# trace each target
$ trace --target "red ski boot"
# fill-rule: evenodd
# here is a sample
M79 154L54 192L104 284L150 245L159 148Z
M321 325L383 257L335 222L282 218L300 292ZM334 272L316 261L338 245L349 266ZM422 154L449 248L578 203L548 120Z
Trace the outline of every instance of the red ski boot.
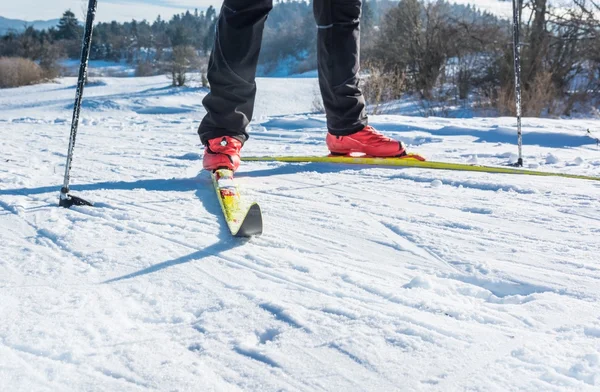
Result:
M345 136L336 136L328 133L326 139L327 146L333 155L347 155L351 153L362 153L374 157L400 157L406 155L406 152L403 143L385 136L378 132L372 126L367 126L363 129L353 134Z
M210 139L204 150L203 165L204 169L212 171L222 168L226 168L233 171L237 170L240 164L240 151L243 144L238 139L227 136L211 139Z

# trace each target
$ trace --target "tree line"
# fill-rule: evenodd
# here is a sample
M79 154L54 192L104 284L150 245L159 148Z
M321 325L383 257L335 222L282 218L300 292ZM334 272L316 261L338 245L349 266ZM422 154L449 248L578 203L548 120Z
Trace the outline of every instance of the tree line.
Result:
M374 111L381 110L382 103L400 98L406 94L412 94L427 102L438 102L443 107L462 104L488 106L507 114L514 110L514 84L512 54L512 22L468 6L419 0L363 0L361 32L365 94ZM595 102L600 94L600 24L597 18L600 11L598 0L574 0L569 8L554 8L545 0L518 0L520 9L523 94L524 111L526 115L554 115L569 114L581 106ZM212 45L218 13L212 6L205 11L184 12L166 20L99 23L95 27L90 56L92 60L124 61L134 65L139 76L169 73L175 85L185 84L187 71L204 69ZM259 68L263 74L304 72L316 68L316 31L311 2L290 0L276 2L265 28ZM30 28L21 33L10 33L0 38L0 57L18 57L34 61L51 78L59 73L59 58L79 58L83 28L72 11L65 11L57 28L41 31Z
M142 21L99 23L95 25L90 52L90 60L123 61L132 64L147 63L156 65L172 56L174 47L190 47L199 54L206 54L211 50L217 15L216 10L211 6L205 11L187 12L175 15L167 22L159 16L154 22ZM80 55L83 27L72 11L68 10L63 13L57 27L39 31L29 26L23 33L10 32L0 38L0 56L9 57L20 57L36 61L44 69L52 73L58 72L58 60L66 58L78 59Z
M392 100L407 92L417 94L428 102L441 102L442 106L477 100L478 105L495 107L502 114L514 114L515 108L512 21L477 11L470 7L451 5L443 1L425 2L418 0L401 0L378 21L378 29L365 49L368 69L370 60L375 84L368 92L376 102L379 95ZM595 0L574 0L569 8L554 8L545 0L519 0L521 37L521 61L524 114L529 116L550 115L569 115L575 110L589 111L598 106L600 95L600 21L600 3Z

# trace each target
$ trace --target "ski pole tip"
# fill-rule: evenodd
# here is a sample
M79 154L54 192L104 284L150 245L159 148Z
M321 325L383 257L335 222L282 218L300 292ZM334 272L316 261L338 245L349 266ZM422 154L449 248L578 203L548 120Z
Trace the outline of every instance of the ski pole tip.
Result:
M59 201L59 205L60 207L69 208L73 206L73 205L82 206L93 206L93 203L91 202L76 196L71 195L67 193L63 193L62 190L60 196Z

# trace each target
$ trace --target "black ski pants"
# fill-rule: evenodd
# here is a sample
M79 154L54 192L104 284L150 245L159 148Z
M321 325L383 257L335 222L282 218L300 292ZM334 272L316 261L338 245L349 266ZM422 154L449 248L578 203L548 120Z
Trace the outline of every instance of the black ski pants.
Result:
M198 130L202 143L206 144L209 139L225 136L235 137L244 142L248 137L246 129L253 115L256 90L255 77L265 21L273 5L273 0L224 0L217 23L214 46L210 58L207 76L212 90L202 101L207 112ZM328 131L336 135L347 135L361 130L367 123L364 98L358 86L360 32L359 21L361 10L361 0L314 0L313 5L318 32L318 71L320 88L326 112Z

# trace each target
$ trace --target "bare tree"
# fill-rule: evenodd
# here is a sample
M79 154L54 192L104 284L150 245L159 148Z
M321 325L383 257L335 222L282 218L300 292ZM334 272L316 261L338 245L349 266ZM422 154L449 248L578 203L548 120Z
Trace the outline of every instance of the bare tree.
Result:
M169 64L169 72L172 82L172 86L179 87L186 85L188 72L198 66L198 55L195 49L190 46L175 46L173 50L171 62Z

